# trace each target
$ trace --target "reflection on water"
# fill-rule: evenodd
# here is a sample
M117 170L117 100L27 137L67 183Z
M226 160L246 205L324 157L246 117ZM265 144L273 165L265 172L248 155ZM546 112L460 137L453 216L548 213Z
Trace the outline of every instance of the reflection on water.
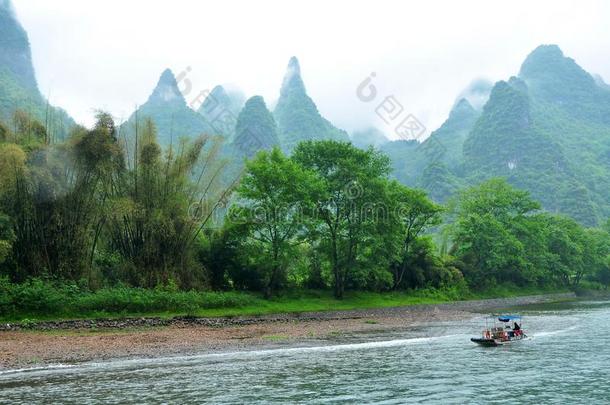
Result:
M23 403L41 402L50 403L60 402L149 403L166 402L253 403L402 403L406 402L481 403L516 399L520 402L602 403L610 399L610 351L606 346L606 337L610 335L610 304L590 302L521 308L525 315L524 327L532 339L497 348L481 348L469 342L469 338L480 333L482 321L443 323L405 333L354 335L324 345L161 359L135 360L83 364L78 366L0 373L0 402Z

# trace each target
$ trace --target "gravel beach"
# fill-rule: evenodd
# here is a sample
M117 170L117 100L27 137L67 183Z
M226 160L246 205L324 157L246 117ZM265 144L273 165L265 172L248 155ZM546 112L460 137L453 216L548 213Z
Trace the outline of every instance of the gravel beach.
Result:
M457 302L443 304L356 310L270 315L253 317L207 318L176 317L171 319L155 318L101 319L51 322L38 323L32 330L13 324L0 324L0 370L123 358L136 358L184 355L247 349L281 345L296 345L313 340L320 340L345 333L354 333L372 331L402 330L427 323L471 319L479 313L511 306L550 302L573 297L571 293Z

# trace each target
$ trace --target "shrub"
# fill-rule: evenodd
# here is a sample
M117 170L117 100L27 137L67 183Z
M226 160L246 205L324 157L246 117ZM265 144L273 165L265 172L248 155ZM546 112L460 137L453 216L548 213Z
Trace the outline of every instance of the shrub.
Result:
M0 281L0 317L5 318L32 316L85 316L89 314L110 313L118 314L168 312L184 312L192 314L201 309L230 308L251 305L256 298L248 294L233 292L178 291L176 285L172 282L154 289L133 288L121 285L92 292L72 284L55 283L39 279L32 279L20 284L12 283L4 276Z

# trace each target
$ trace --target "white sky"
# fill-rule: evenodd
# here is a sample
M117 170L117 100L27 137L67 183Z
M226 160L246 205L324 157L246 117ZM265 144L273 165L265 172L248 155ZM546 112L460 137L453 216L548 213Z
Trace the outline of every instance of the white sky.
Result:
M350 131L370 125L376 126L388 133L392 131L374 113L374 103L364 103L357 98L355 91L359 83L372 72L376 73L375 83L381 96L393 95L429 129L435 129L444 121L458 93L474 79L481 77L496 81L516 74L523 59L539 44L554 43L587 70L610 80L610 2L598 1L389 1L319 0L299 1L222 1L66 0L14 0L14 7L29 36L40 90L56 105L62 106L80 123L91 124L94 110L101 108L126 119L136 104L145 102L164 68L169 67L177 74L188 66L192 68L189 78L195 86L191 95L219 84L230 83L242 88L248 96L260 93L270 105L277 99L284 71L290 56L298 56L307 90L322 113L336 125Z

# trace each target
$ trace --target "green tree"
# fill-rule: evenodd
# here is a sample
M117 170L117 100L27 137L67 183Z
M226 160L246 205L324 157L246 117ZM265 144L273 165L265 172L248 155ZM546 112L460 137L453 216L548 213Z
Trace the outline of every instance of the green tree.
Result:
M607 256L605 260L605 264L600 270L597 275L597 277L598 281L605 287L606 291L610 285L610 255L608 256Z
M197 248L202 233L231 193L234 185L224 186L220 181L226 167L226 161L218 158L221 138L202 136L192 141L182 139L175 151L172 146L163 151L156 139L156 129L151 120L147 120L138 131L137 144L138 148L133 160L133 168L124 174L108 202L108 218L105 225L107 250L119 252L124 261L126 280L135 285L149 287L176 281L183 288L201 287L207 285L206 274L197 259Z
M337 298L342 298L350 271L356 266L359 250L371 239L371 233L378 223L379 210L384 210L383 193L389 168L389 158L374 149L361 150L348 143L333 141L308 141L299 143L293 153L293 159L307 169L315 171L324 183L324 198L316 203L315 218L319 221L312 235L321 239L321 244L328 254L334 279L334 293Z
M10 135L10 133L8 129L4 123L2 122L0 122L0 142L6 142L8 139Z
M585 245L584 249L585 255L585 274L581 276L581 278L585 277L593 280L597 279L607 286L608 284L603 276L608 270L608 266L610 263L610 232L600 228L590 228L585 230L586 234Z
M43 126L19 112L16 116L17 139L20 143L25 140L23 149L15 144L6 144L4 149L11 157L7 163L11 173L8 179L9 186L3 196L3 210L13 219L15 238L13 245L13 258L15 262L13 276L18 279L45 274L59 278L78 279L84 275L88 266L92 242L93 225L100 206L100 187L110 182L108 170L115 170L115 166L122 161L122 152L117 142L113 128L106 125L106 116L100 113L96 126L90 131L79 132L68 142L58 145L49 145L35 129ZM23 165L24 151L30 151L28 158ZM37 145L33 147L35 137Z
M402 185L396 182L390 182L388 189L388 201L392 209L390 215L397 225L401 240L399 251L399 264L392 267L394 276L393 287L395 290L400 285L407 270L411 246L418 237L431 227L439 225L441 221L441 217L442 207L432 202L423 191L409 188Z
M542 230L537 238L545 245L546 251L540 256L545 260L541 261L542 266L547 267L547 280L556 279L563 285L574 287L578 286L583 279L593 279L602 271L606 264L605 259L610 252L610 237L602 229L592 228L587 229L574 220L568 217L544 213L539 215L542 220Z
M302 167L287 157L277 147L270 151L261 151L246 166L246 172L237 191L239 199L234 210L233 220L237 219L247 223L250 237L260 245L264 253L261 257L269 269L265 278L265 295L269 296L277 289L285 271L291 249L298 240L298 235L302 239L305 226L304 210L309 209L322 191L322 183L315 173Z
M529 193L515 189L502 179L492 179L462 192L451 204L454 222L450 227L454 245L453 252L467 264L471 272L465 274L476 285L492 284L496 281L502 282L509 281L521 284L526 282L527 263L524 244L514 231L515 225L522 222L539 208L539 204L529 197Z
M1 213L0 214L0 265L2 265L10 255L12 248L12 244L15 238L13 231L11 222L9 217Z
M221 228L206 230L205 234L201 235L201 245L198 254L199 259L206 269L209 274L210 287L214 290L228 290L231 286L236 287L235 280L230 279L232 275L239 274L244 265L243 254L244 246L243 237L245 224L233 224L226 220Z
M25 111L21 110L16 110L13 115L13 122L15 137L20 138L20 141L26 144L33 142L41 142L47 143L51 142L48 138L46 129L43 124L38 121Z

